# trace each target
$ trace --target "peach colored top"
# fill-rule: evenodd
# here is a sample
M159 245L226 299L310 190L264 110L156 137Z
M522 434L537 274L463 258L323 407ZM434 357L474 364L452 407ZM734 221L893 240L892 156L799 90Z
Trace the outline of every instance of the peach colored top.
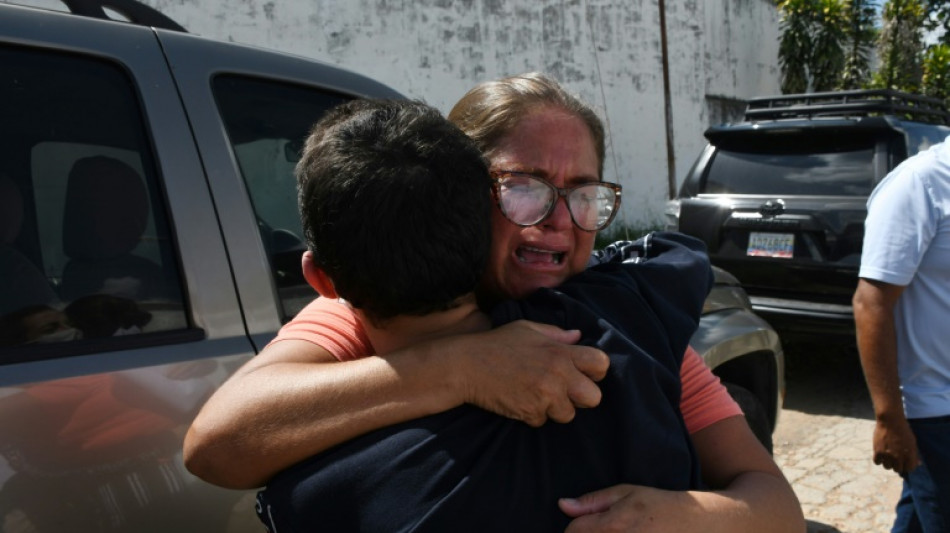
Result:
M319 345L340 361L354 360L371 355L374 351L358 319L350 307L338 300L319 297L302 310L294 319L282 328L272 343L290 339L307 341ZM688 432L692 434L726 418L743 414L741 409L731 397L719 380L703 362L698 353L690 347L685 354L681 369L682 393L680 407Z

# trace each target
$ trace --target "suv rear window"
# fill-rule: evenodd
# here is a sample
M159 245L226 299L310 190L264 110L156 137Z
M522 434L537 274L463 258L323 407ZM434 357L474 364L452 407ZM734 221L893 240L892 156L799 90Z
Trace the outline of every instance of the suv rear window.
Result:
M950 134L950 128L942 125L921 124L910 122L900 122L905 133L907 144L907 153L908 157L912 156L921 151L925 151L934 145L944 141Z
M718 150L710 164L705 182L704 193L715 194L766 194L775 196L796 195L860 196L869 194L874 184L874 144L823 146L811 144L803 146L795 142L781 147L776 146L754 151Z

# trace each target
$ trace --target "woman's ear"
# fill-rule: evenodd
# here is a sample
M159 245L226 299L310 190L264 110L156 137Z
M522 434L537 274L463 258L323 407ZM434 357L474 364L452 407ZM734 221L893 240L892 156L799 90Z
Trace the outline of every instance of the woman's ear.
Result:
M339 298L332 281L326 273L316 265L312 251L303 252L302 261L302 268L304 277L311 287L312 287L322 296L329 298Z

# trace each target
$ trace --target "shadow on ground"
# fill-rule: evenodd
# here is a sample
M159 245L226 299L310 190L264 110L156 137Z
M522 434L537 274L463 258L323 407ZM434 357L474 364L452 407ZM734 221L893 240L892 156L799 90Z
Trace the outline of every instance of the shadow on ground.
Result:
M873 420L873 412L856 350L853 345L837 346L827 346L816 343L809 344L800 343L784 347L786 358L786 386L787 390L784 408L811 414L855 417L869 420Z

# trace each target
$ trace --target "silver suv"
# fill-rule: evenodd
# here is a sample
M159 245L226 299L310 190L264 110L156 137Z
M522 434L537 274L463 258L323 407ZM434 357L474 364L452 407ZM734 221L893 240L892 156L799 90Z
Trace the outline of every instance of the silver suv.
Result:
M198 408L217 386L265 345L315 294L303 280L299 265L302 244L292 173L305 134L326 109L342 101L362 96L399 97L396 91L358 74L317 62L192 36L159 19L165 29L0 4L0 369L0 529L5 532L126 531L138 533L180 531L259 531L251 494L214 488L189 475L181 465L181 439ZM748 302L732 279L721 276L694 344L720 374L763 408L766 433L774 425L782 383L781 351L774 333L748 313Z
M140 532L260 530L251 499L239 492L220 490L197 480L182 469L181 437L204 400L233 370L253 356L314 294L300 275L301 236L292 170L309 127L330 106L359 96L398 97L397 92L375 81L329 65L156 28L0 4L0 296L0 521L3 531L129 531Z

